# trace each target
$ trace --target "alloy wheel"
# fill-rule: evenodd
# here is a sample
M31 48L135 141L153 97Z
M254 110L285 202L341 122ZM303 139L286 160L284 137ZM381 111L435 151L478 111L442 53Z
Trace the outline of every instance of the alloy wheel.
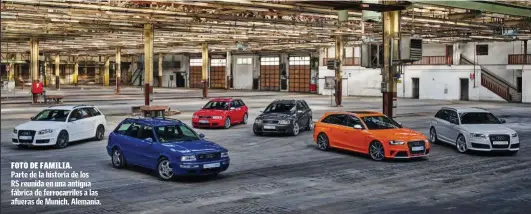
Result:
M385 156L384 155L384 149L381 143L377 142L374 142L370 144L369 153L372 159L378 161L383 160Z
M298 123L296 121L293 127L293 131L292 132L294 136L297 136L299 134L300 128Z
M436 143L437 141L437 134L434 128L431 128L430 130L430 134L429 139L431 143Z
M230 118L226 118L224 125L224 126L226 129L230 128L231 124L231 122Z
M324 134L322 133L318 135L317 140L317 144L319 149L325 151L329 149L329 142L327 136Z
M246 112L243 118L243 124L247 124L248 120L248 115Z
M164 159L160 161L158 167L159 176L164 180L169 180L173 177L173 173L174 174L169 161L170 160Z
M68 135L65 131L61 131L58 136L56 144L56 148L63 149L61 148L66 148L68 145Z
M123 158L121 153L120 150L116 149L114 151L113 149L112 162L114 167L117 168L121 168L123 165Z
M458 152L463 153L467 152L467 148L466 141L462 135L460 135L457 139L456 143L456 147L458 151Z
M105 132L103 126L99 126L97 129L96 135L96 139L98 140L102 140L104 138L104 134Z

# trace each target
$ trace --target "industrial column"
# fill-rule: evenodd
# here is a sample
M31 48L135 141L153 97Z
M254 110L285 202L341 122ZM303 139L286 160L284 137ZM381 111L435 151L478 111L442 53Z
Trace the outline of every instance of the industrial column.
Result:
M528 63L527 58L527 50L528 52L527 48L527 44L528 40L524 40L523 43L524 47L523 56L524 60L523 64L527 64Z
M232 71L232 55L230 51L227 51L226 56L226 89L229 89L233 86L229 83L231 83Z
M163 68L162 69L163 62L162 64L163 58L163 57L161 53L159 53L158 58L158 77L157 75L158 79L158 87L162 87L162 74Z
M11 54L11 57L9 57L9 63L7 67L7 69L9 73L9 75L8 80L10 81L14 81L14 77L15 71L14 62L16 59L16 54Z
M144 24L144 87L145 105L149 105L150 103L150 92L151 94L153 89L152 87L153 83L152 78L153 80L153 29L152 24Z
M34 84L38 83L39 71L39 43L38 39L33 38L30 42L31 46L30 53L31 54L30 59L30 67L32 83ZM33 94L33 103L37 103L37 94Z
M61 56L57 55L55 57L55 81L56 89L60 90L60 71L59 73L60 69L60 57Z
M341 106L342 100L342 74L343 54L344 47L343 36L339 35L336 36L335 49L335 56L336 60L340 62L340 63L336 70L335 71L336 80L335 97L335 101L337 106Z
M105 56L104 72L104 76L103 83L104 81L103 85L105 86L109 86L110 76L109 78L110 62L110 58L109 56Z
M73 77L74 85L77 86L78 86L78 83L79 69L78 56L74 56L74 72Z
M202 46L202 73L203 91L203 98L206 98L208 95L208 68L209 62L208 64L209 59L208 54L208 47L207 43L203 43Z
M120 92L121 74L121 48L119 47L116 48L115 62L115 66L116 88L116 93L119 94Z
M400 25L400 11L391 11L387 12L383 12L383 42L384 60L382 75L382 82L383 104L383 113L389 117L393 117L394 115L393 109L395 105L394 106L394 102L397 96L397 81L396 77L397 71L397 65L393 65L393 60L397 60L399 55L399 47ZM385 4L391 4L396 3L393 1L386 1Z

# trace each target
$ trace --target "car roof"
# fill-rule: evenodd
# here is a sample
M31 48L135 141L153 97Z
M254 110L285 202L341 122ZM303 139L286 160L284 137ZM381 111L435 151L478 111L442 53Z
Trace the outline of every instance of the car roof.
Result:
M292 104L298 102L302 102L303 100L287 99L278 99L276 100L275 100L271 103L287 103Z
M488 113L490 112L485 109L477 107L443 107L442 109L454 110L459 113L463 113L478 112L483 112Z
M368 111L343 111L331 112L327 112L324 114L328 115L335 114L342 114L353 115L358 117L371 116L379 116L384 115L384 114L380 112L367 110Z
M166 118L126 118L125 120L141 123L148 125L155 126L161 126L174 125L178 125L185 124L180 121L181 120Z
M239 100L235 98L213 98L211 99L210 100L210 101L225 102L229 102L235 100Z
M95 107L91 105L57 105L55 106L51 106L46 109L50 109L65 110L72 110L77 108L86 107Z

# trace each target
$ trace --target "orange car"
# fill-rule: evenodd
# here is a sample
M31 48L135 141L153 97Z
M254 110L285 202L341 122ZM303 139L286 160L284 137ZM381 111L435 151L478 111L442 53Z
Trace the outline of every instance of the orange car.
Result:
M379 112L363 111L352 111L348 112L326 112L315 125L313 138L320 150L327 150L330 148L338 148L368 154L374 160L378 161L387 158L407 158L424 157L428 155L430 151L430 144L425 136L418 132L402 127L399 123Z

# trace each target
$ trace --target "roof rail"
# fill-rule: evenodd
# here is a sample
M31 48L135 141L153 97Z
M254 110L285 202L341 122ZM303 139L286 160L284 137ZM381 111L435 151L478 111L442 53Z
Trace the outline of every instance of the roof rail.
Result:
M471 108L475 108L483 110L488 111L486 108L480 107L473 107Z

